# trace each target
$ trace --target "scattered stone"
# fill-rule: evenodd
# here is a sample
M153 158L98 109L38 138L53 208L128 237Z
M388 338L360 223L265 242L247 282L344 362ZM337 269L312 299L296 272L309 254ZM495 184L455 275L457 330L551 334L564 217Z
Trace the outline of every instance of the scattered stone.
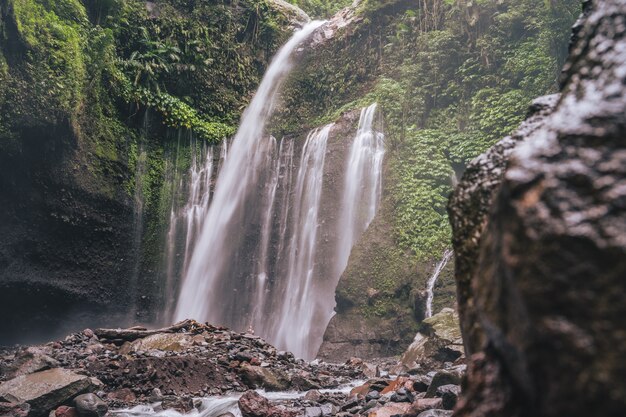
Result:
M120 401L124 403L132 403L136 401L136 396L133 391L129 388L123 388L118 390L108 393L106 397L111 400ZM153 391L157 390L159 388L155 388ZM162 395L159 396L162 397Z
M323 413L322 414L322 409L319 407L306 407L304 413L305 417L322 417Z
M307 392L304 397L305 400L313 402L317 402L321 399L322 395L318 390L311 390Z
M77 396L74 400L76 410L81 417L103 417L108 411L108 406L104 401L94 394L89 393Z
M283 407L273 405L264 397L259 394L256 391L250 390L245 392L239 400L238 405L243 417L295 417L298 413L293 410L289 410Z
M164 397L161 402L163 409L172 409L177 411L181 413L187 413L194 409L193 399L188 397L181 397L172 395Z
M391 417L397 415L403 415L410 409L411 405L407 403L389 403L369 413L368 417Z

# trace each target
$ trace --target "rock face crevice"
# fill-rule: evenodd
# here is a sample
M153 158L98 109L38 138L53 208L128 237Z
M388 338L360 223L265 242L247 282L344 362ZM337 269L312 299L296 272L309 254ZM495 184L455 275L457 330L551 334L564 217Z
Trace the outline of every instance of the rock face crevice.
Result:
M577 25L570 57L566 65L561 98L541 99L532 115L513 136L502 141L472 164L451 199L449 210L453 227L460 314L466 349L470 361L464 397L457 409L456 416L546 416L621 415L626 407L626 366L620 359L626 352L626 330L622 322L626 312L626 288L623 279L626 273L626 91L626 3L616 0L587 3L583 19Z

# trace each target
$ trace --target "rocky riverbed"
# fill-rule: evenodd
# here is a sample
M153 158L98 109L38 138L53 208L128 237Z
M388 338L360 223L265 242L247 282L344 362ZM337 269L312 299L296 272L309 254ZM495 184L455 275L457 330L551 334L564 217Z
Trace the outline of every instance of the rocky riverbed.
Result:
M422 412L435 409L452 409L460 390L459 385L465 368L461 359L454 362L423 361L425 356L440 357L456 341L439 339L438 334L445 336L438 325L426 326L423 334L415 339L432 341L414 345L409 361L404 364L396 358L366 362L354 357L343 364L330 364L317 360L310 362L295 358L291 353L278 350L254 334L234 332L224 328L188 320L167 328L155 330L141 328L85 330L68 335L65 339L37 346L3 348L0 352L0 415L74 417L113 415L143 416L188 414L217 417L227 413L245 417L295 417L355 416L388 417L395 415L416 416ZM446 412L433 412L427 415L450 415ZM442 322L450 318L442 311Z

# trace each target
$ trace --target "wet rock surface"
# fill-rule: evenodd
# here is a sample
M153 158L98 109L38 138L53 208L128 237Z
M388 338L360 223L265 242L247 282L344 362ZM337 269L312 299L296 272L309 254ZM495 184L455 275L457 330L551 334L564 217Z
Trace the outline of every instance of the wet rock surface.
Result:
M453 309L445 308L442 311L429 318L422 321L420 330L412 343L402 357L401 362L403 369L408 371L420 367L426 369L434 369L442 367L445 362L453 362L459 359L463 356L463 341L462 341L458 315Z
M0 402L17 405L28 403L32 410L30 415L46 414L57 406L68 403L80 393L102 391L100 396L112 408L159 401L185 411L193 407L189 400L193 397L212 396L261 388L271 391L333 388L364 376L361 368L348 365L334 365L316 362L311 364L296 358L290 352L280 352L256 335L233 332L225 328L210 326L187 320L170 328L154 331L135 329L113 329L89 330L69 335L63 340L36 347L3 349L0 353L0 369L12 371L0 373ZM38 372L40 366L26 367L24 358L32 358L32 352L37 352L37 358L47 358L41 363L55 364L58 368ZM38 371L12 378L16 369Z
M307 417L353 416L388 417L399 415L414 417L426 410L443 409L442 398L425 398L427 391L435 391L444 383L449 384L451 380L437 375L454 375L453 380L458 382L464 367L445 362L439 370L414 369L411 374L393 375L398 366L398 358L369 362L354 357L343 364L330 364L317 360L307 362L296 358L289 352L279 351L253 334L245 334L188 320L165 329L147 330L142 328L89 330L69 335L63 340L32 348L7 348L0 352L2 369L13 369L23 362L25 352L35 351L58 364L59 368L34 372L11 379L7 373L0 374L0 392L14 393L10 395L0 395L0 410L3 415L17 416L102 417L107 411L149 406L150 412L141 411L142 415L156 414L160 410L173 409L181 413L208 412L213 401L231 400L233 408L219 413L247 417ZM72 384L80 384L62 392L55 388L50 390L55 397L44 402L32 399L51 394L47 391L30 396L33 384L19 388L18 382L25 379L39 379L47 373L59 373ZM354 388L340 388L349 384Z
M570 56L564 71L562 95L552 110L548 106L533 115L513 137L505 139L473 163L452 198L449 209L454 230L460 315L469 360L467 385L457 407L456 416L553 416L622 415L626 407L626 365L622 359L626 353L626 331L622 322L626 312L626 288L623 278L626 274L626 141L626 3L616 0L586 2L586 15L577 25Z

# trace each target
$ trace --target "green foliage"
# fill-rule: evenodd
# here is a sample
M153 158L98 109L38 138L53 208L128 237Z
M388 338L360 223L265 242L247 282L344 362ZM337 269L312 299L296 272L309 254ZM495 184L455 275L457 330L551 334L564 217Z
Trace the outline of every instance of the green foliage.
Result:
M305 73L296 73L291 83L281 121L284 130L293 130L305 120L312 126L336 119L342 112L378 102L384 114L387 142L390 148L388 173L392 178L397 242L420 258L440 253L449 242L450 232L445 210L452 174L461 172L464 165L515 129L524 117L527 107L534 98L555 91L560 68L565 58L570 28L581 7L575 0L480 0L439 0L411 2L400 0L363 0L357 9L365 18L358 27L348 32L343 43L341 33L331 46L316 50L315 57L304 63ZM327 109L325 115L314 114L311 109Z
M31 107L37 117L47 120L54 120L72 113L82 100L86 76L86 70L83 49L85 45L84 35L86 19L84 8L78 2L71 0L48 1L28 0L9 0L9 7L13 13L12 17L20 40L26 49L26 54L23 66L15 71L21 81L11 86L11 100L15 101L17 111Z
M416 254L437 254L443 251L451 237L445 214L448 194L451 190L451 178L454 174L445 151L449 137L439 130L423 130L409 129L405 140L395 152L396 156L393 161L392 178L392 191L396 197L396 204L394 212L396 235L402 247L409 248Z
M299 7L312 17L317 18L328 18L341 9L352 4L352 0L287 0L291 3Z

